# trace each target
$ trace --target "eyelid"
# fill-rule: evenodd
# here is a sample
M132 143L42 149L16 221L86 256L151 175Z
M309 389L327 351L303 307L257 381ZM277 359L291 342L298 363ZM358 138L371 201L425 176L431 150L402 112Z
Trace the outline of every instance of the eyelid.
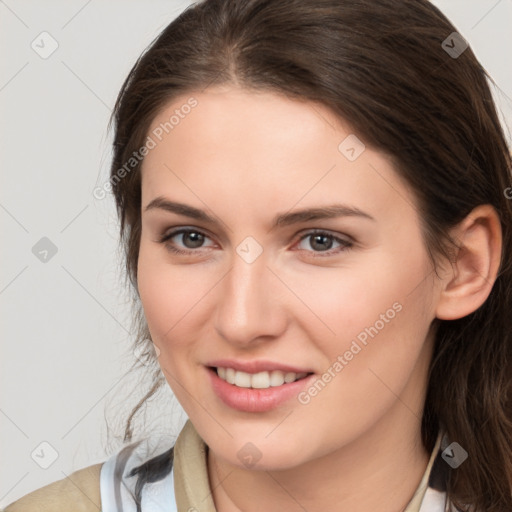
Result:
M315 257L330 256L337 255L352 248L356 241L350 236L344 233L343 235L331 232L331 230L319 228L306 228L295 235L294 238L298 238L294 245L296 245L306 238L312 236L320 234L329 236L334 240L342 245L338 250L330 249L326 251L316 251L301 249L296 250L313 254ZM174 247L167 241L177 235L191 232L198 233L211 240L212 238L205 229L192 226L182 226L165 233L156 241L167 245L172 252L188 255L192 255L196 253L200 253L202 249L205 249L212 246L205 247L201 247L194 249L182 249Z
M200 234L211 240L213 239L209 235L204 229L196 228L192 226L185 226L174 229L169 232L165 232L156 241L167 246L172 247L169 243L170 239L181 234L192 232ZM177 249L173 252L180 252L184 254L191 254L201 252L199 251L205 247L200 247L196 249Z

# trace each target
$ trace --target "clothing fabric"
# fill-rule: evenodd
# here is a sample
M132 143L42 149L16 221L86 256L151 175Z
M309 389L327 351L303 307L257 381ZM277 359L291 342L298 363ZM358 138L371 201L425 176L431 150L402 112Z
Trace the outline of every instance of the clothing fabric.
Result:
M216 512L209 484L207 468L207 447L189 420L181 431L174 448L174 462L172 471L162 480L145 485L142 494L142 511L147 512L174 512L181 511L204 512ZM102 512L136 512L135 502L132 497L135 492L136 477L127 477L132 469L150 458L144 455L145 451L144 443L131 446L109 459L103 466L101 473L101 488ZM448 512L452 510L447 503L446 494L443 490L439 490L443 467L446 463L441 459L442 445L448 445L447 439L440 432L422 479L413 497L404 512Z
M0 512L96 512L101 511L100 478L102 463L83 468L72 473L67 477L49 484L25 495L5 508Z
M66 478L52 483L33 492L12 503L0 512L136 512L136 507L133 497L138 476L128 477L133 468L166 451L148 440L128 445L103 463L86 467L73 473ZM143 512L216 512L209 484L207 465L207 446L188 419L174 445L174 458L172 471L162 480L146 484L141 495ZM404 512L456 512L455 508L447 502L444 484L448 470L448 464L442 459L442 454L449 444L447 437L440 432L421 481L413 497Z

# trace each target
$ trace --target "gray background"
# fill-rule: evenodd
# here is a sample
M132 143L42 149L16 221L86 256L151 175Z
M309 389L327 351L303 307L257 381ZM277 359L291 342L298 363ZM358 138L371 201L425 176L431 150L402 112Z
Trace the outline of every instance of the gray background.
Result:
M140 376L125 376L135 357L130 351L129 297L123 288L117 237L117 220L111 195L100 201L91 194L94 188L107 180L110 155L107 121L119 87L138 56L160 31L188 5L190 1L94 0L52 1L0 0L0 84L1 130L0 139L2 258L0 281L1 333L0 386L0 507L7 504L30 491L64 477L79 468L102 461L121 445L121 422L139 395L133 392ZM438 0L434 2L450 18L499 86L493 89L504 121L512 128L512 0ZM147 411L146 432L165 432L172 441L187 418L167 388L162 394L160 405ZM58 44L56 52L44 59L30 46L34 44L39 52L48 51L53 41L47 36L38 36L46 30ZM114 429L114 436L107 439L105 415ZM46 236L57 250L54 255L45 243L41 239Z

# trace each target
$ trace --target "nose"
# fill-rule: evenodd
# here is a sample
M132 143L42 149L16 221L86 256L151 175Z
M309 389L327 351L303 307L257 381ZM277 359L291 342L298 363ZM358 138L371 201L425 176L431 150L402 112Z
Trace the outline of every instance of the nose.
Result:
M215 324L216 329L220 336L233 345L240 347L249 346L253 347L255 343L278 338L285 330L287 321L285 300L286 296L283 284L268 266L264 251L257 259L249 263L236 253L233 254L232 266L218 286L218 291Z

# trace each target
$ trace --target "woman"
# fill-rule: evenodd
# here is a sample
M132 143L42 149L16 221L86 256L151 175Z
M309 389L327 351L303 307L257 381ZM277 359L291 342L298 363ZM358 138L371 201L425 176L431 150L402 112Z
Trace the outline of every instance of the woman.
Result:
M375 0L357 3L337 0L208 0L190 7L168 26L136 63L121 89L114 111L115 139L110 183L118 209L128 275L142 310L138 340L161 369L150 394L167 382L190 418L173 448L156 455L147 443L132 443L104 463L76 472L71 480L53 483L7 507L6 511L69 509L70 501L84 510L163 511L322 510L435 512L449 510L504 511L512 509L511 404L511 254L512 241L511 158L484 73L468 45L444 16L426 0ZM131 441L131 423L127 424L126 441Z

